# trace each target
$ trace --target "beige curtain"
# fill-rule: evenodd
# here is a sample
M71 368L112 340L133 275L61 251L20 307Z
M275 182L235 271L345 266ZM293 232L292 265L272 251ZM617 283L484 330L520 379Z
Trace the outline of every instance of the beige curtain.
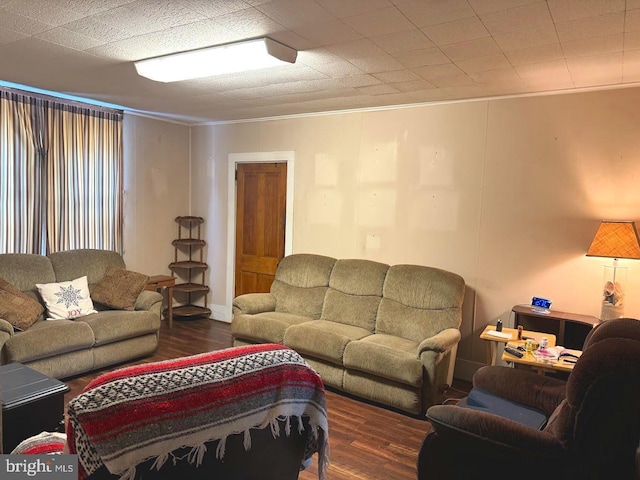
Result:
M7 212L0 220L0 253L46 253L77 248L97 248L122 251L122 113L117 111L102 110L63 103L49 98L36 97L0 90L2 104L0 110L0 205L2 213Z

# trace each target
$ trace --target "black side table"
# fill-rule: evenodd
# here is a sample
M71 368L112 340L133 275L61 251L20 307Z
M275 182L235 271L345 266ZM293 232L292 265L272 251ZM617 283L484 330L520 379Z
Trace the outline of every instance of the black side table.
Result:
M56 379L49 377L26 366L18 363L0 366L0 394L2 406L2 453L9 453L23 440L44 431L57 431L64 416L64 393L70 390L67 385Z

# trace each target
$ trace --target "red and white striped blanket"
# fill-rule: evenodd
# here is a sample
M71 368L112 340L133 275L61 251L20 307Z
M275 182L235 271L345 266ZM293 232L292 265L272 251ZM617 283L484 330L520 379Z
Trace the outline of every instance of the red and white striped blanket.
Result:
M68 404L67 439L69 452L79 454L79 478L86 478L104 465L112 473L120 475L122 479L134 479L136 465L150 459L156 459L155 467L159 469L177 448L193 447L189 459L199 465L206 450L205 443L219 439L217 456L223 458L226 437L233 434L245 433L245 448L250 448L250 429L255 428L279 429L277 420L307 417L313 434L309 436L306 460L317 451L319 478L324 479L328 460L328 426L323 383L319 377L296 352L280 345L268 344L234 348L168 361L128 367L98 377Z

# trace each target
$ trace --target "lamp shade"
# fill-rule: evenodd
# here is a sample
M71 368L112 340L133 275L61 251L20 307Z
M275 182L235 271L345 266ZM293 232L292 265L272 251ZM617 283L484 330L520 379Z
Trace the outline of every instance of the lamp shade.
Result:
M640 259L640 242L634 221L602 221L590 246L586 255L591 256L606 257L622 259Z

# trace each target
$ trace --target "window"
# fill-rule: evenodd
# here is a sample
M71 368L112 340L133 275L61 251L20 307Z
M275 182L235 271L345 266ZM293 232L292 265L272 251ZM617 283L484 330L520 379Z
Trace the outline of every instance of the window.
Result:
M0 253L46 253L77 248L96 248L122 251L122 112L63 103L49 97L33 96L6 90L0 90L0 229Z

